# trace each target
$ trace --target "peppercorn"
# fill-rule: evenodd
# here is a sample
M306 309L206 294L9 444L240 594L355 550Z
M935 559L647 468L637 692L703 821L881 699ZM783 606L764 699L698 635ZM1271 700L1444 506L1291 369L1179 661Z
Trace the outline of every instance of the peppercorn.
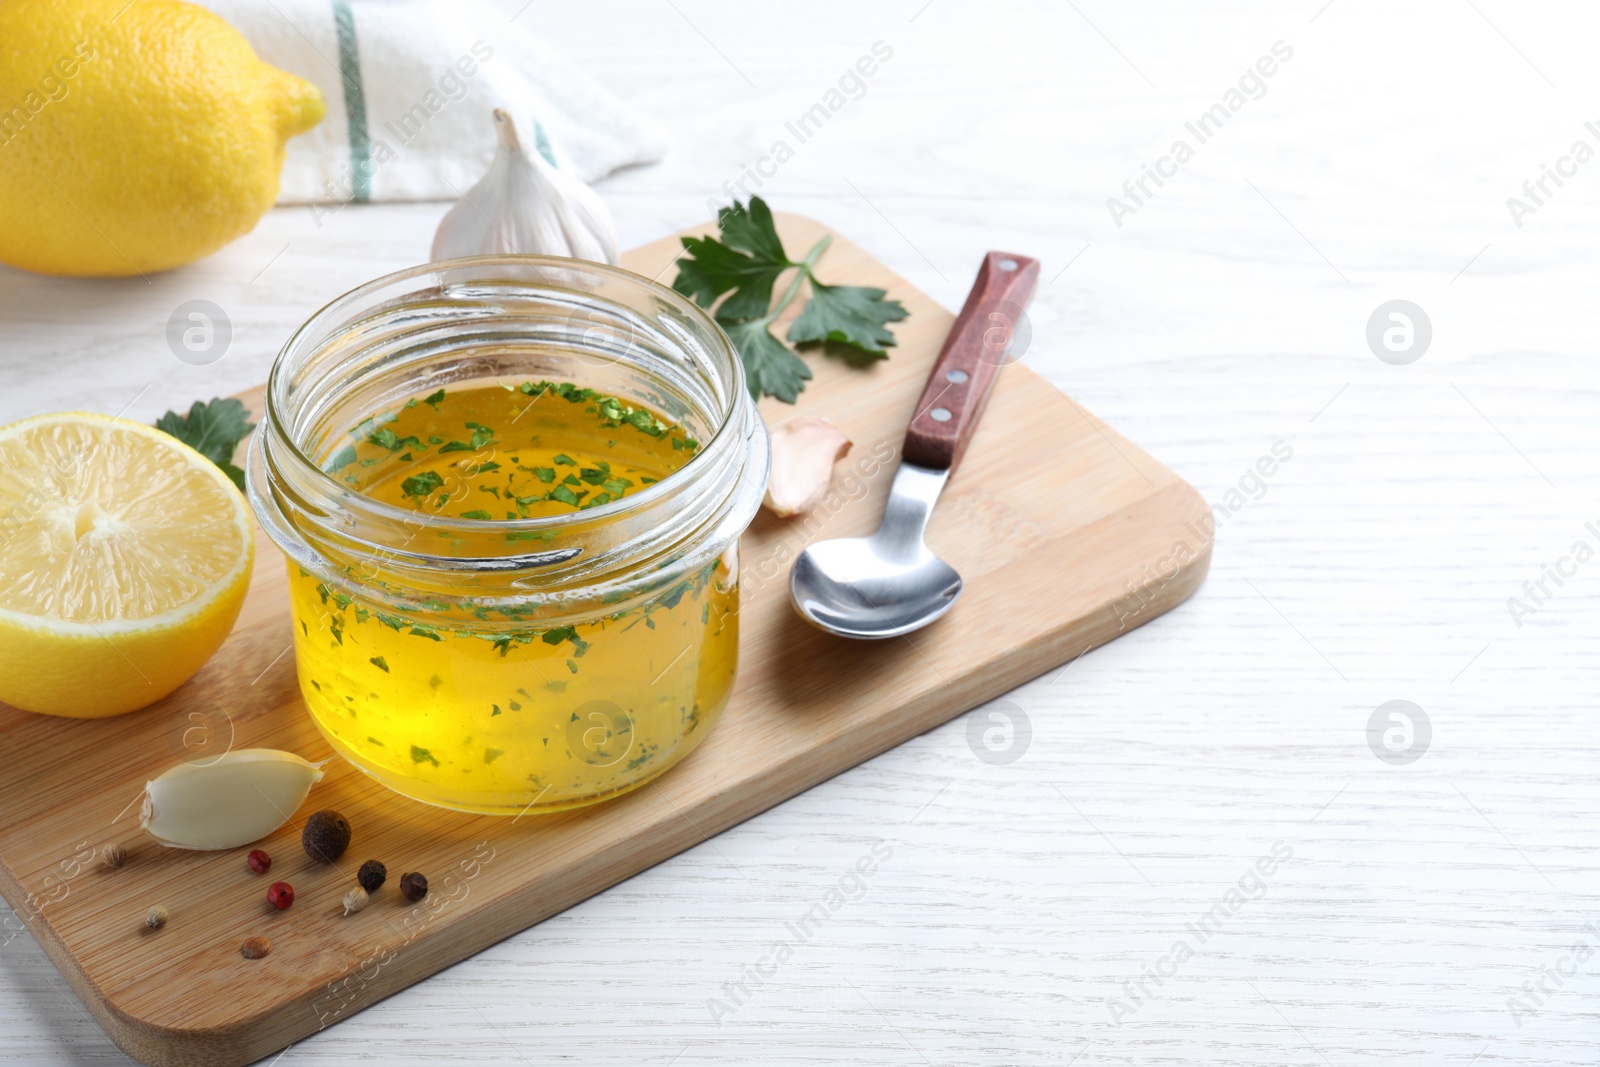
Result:
M275 882L269 888L267 894L268 902L280 910L286 910L293 904L295 895L292 886L284 882Z
M401 893L409 902L416 902L425 898L428 892L428 883L426 877L416 872L403 874L398 885Z
M269 870L272 864L271 858L264 850L254 849L247 854L247 863L251 870L258 874L265 873Z
M145 917L145 925L151 929L158 929L164 926L170 917L169 911L165 906L157 904L149 908Z
M111 844L102 850L102 859L105 866L110 869L120 869L126 861L126 850L121 844Z
M344 896L342 901L345 915L348 916L365 908L369 901L369 895L365 889L358 887L348 891Z
M325 810L314 813L308 820L302 834L302 844L308 856L325 863L332 863L342 856L351 841L351 828L349 822L338 811Z
M357 879L360 887L370 894L375 892L384 884L387 875L386 866L380 861L373 859L364 862L358 870Z
M240 949L241 956L247 959L261 959L270 953L272 947L270 942L267 938L260 936L252 936L243 942Z

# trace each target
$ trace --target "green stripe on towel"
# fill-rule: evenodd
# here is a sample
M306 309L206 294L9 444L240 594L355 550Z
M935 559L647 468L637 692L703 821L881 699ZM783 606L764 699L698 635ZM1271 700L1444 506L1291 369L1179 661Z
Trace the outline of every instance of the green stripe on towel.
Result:
M347 0L332 0L338 43L340 70L344 86L352 169L352 201L367 202L371 197L371 157L364 92L361 76L360 60L352 12Z
M540 155L553 167L558 166L552 148L542 124L535 118L534 120L535 146Z

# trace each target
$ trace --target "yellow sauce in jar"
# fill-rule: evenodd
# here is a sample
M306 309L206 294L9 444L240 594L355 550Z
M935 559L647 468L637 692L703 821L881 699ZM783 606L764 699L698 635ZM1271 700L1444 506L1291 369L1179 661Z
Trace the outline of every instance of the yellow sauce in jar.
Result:
M439 618L395 613L361 597L360 585L385 583L381 570L341 589L289 565L300 685L308 708L329 742L364 770L408 794L447 807L490 812L559 810L615 795L649 780L700 740L727 701L737 661L737 575L719 561L628 610L558 626L538 625L482 608L476 617L441 611ZM656 413L564 382L438 390L361 423L323 469L370 498L412 511L488 523L571 514L637 493L690 461L699 444Z

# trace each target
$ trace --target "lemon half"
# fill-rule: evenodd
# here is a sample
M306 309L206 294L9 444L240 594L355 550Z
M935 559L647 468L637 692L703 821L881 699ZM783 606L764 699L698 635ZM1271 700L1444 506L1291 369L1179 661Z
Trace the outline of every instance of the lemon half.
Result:
M254 553L253 527L244 497L214 463L168 434L139 423L88 413L43 415L0 427L0 700L26 710L73 717L106 717L142 708L174 691L208 660L230 632L247 590Z

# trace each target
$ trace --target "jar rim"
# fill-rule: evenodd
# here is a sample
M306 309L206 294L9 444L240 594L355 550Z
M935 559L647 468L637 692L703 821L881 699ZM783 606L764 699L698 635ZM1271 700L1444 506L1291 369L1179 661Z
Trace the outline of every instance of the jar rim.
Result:
M361 509L382 520L402 522L437 531L534 533L567 528L579 521L608 520L661 500L701 472L703 457L720 449L735 432L740 397L749 395L743 363L724 331L704 309L682 294L650 278L617 266L566 257L520 254L495 254L434 261L382 275L333 298L311 315L288 339L276 356L268 376L264 417L275 440L287 446L290 460L317 484L333 490L340 499L357 498ZM496 265L590 271L639 287L700 322L733 371L729 392L733 400L720 415L716 430L688 462L651 485L583 512L530 518L481 520L430 514L385 503L349 488L314 461L283 423L281 408L287 388L286 376L291 372L289 356L318 328L336 324L338 313L398 282L451 269L492 267Z
M488 256L439 261L383 275L328 302L295 331L274 362L262 428L250 438L246 493L265 532L294 564L334 585L356 584L365 596L398 611L434 611L443 587L467 609L488 606L520 624L533 617L578 616L590 605L621 608L659 593L734 544L759 507L770 468L768 436L734 345L709 314L681 294L623 268L558 257ZM599 506L536 519L469 520L394 507L346 484L310 457L346 429L344 419L397 400L405 387L518 376L523 351L535 367L543 350L562 358L600 356L630 375L618 398L654 408L700 435L692 457L657 481ZM480 368L469 361L476 348L489 358Z

